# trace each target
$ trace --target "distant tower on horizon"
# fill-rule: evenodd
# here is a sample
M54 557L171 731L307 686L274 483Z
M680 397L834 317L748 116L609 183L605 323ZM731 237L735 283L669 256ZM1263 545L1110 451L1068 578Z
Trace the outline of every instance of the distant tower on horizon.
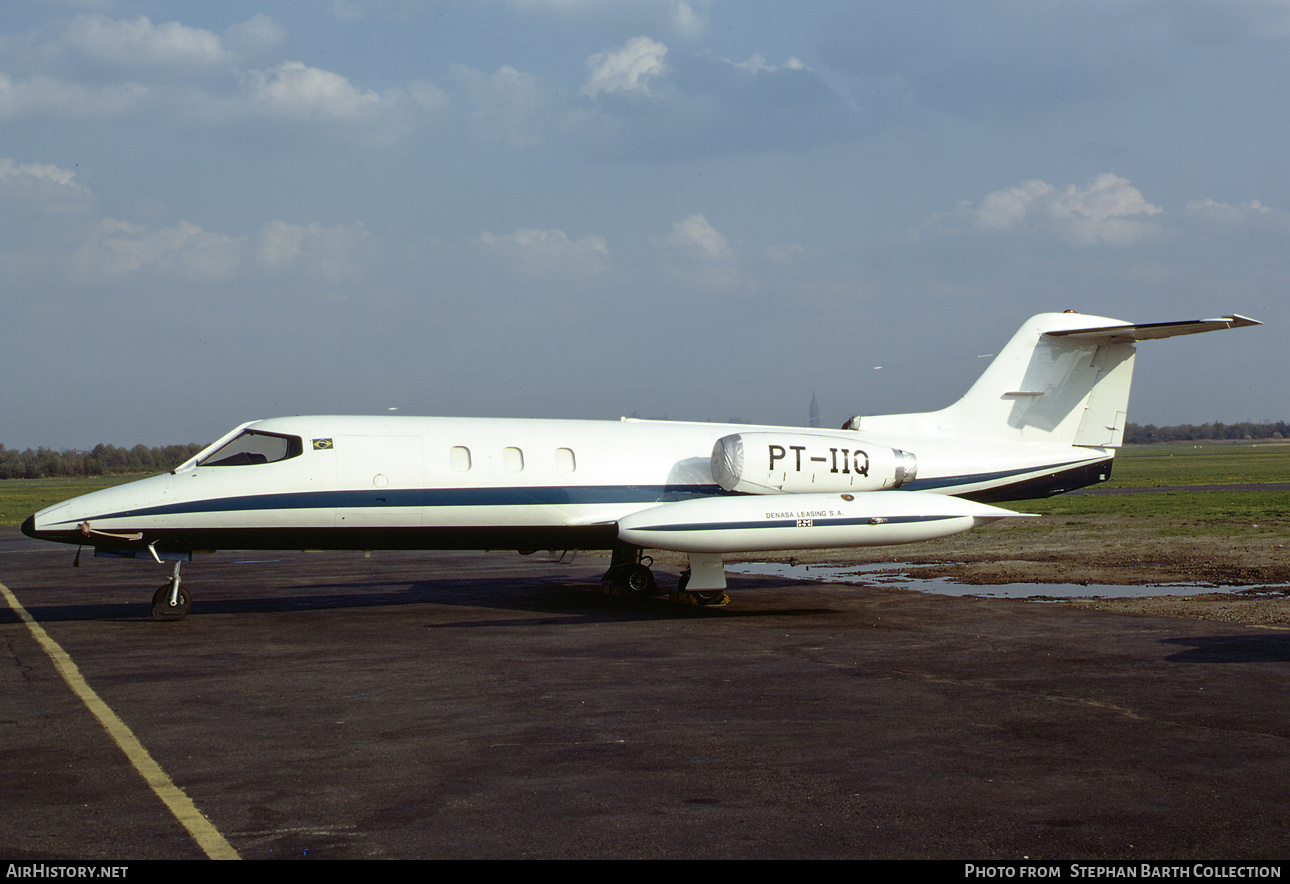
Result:
M813 390L808 412L808 427L816 428L820 427L820 408L814 390Z

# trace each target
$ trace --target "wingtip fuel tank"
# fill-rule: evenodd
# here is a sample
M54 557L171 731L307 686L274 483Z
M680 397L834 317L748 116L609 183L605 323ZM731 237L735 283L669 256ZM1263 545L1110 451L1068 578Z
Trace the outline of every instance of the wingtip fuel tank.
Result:
M910 543L954 535L995 520L1020 515L1008 510L956 497L926 493L877 491L859 494L841 493L731 496L666 503L619 519L619 539L628 544L649 548L698 553L743 552L762 550L873 546Z

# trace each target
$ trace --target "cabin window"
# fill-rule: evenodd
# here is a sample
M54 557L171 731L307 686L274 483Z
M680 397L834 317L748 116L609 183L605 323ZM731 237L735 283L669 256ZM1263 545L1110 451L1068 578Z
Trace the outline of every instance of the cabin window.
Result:
M563 473L571 473L575 471L576 467L576 462L574 452L568 448L557 448L555 454L555 461L557 470Z
M272 463L299 456L303 451L303 445L300 437L269 433L247 429L214 452L197 462L196 466L233 466Z
M521 472L524 468L524 457L521 449L514 447L506 447L503 452L503 462L505 469L511 472Z
M471 457L469 449L463 446L456 446L451 449L450 455L452 468L457 471L465 472L471 470Z

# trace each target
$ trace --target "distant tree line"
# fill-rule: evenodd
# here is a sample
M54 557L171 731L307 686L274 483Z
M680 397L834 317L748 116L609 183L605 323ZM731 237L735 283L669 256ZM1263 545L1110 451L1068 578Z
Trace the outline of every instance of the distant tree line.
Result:
M103 476L138 473L158 473L167 471L183 463L205 447L204 442L151 447L140 444L130 448L99 444L89 451L71 450L57 451L43 447L21 451L0 445L0 479L19 479Z
M1285 439L1290 438L1290 426L1285 421L1256 423L1248 422L1225 424L1217 422L1198 425L1189 424L1160 427L1153 424L1141 425L1130 423L1126 425L1123 441L1127 444L1145 444L1167 442L1213 440L1240 440Z

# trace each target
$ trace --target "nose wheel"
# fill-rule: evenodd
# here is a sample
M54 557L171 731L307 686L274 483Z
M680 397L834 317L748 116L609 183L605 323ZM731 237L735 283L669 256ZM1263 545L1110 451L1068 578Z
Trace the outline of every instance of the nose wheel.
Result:
M172 578L157 590L152 599L152 615L155 620L164 621L183 620L191 610L192 602L190 594L180 583L180 563L176 561Z
M161 586L153 596L152 605L152 614L153 618L160 621L181 620L185 618L191 609L192 602L190 595L187 590L181 587L174 602L172 604L172 584L168 582Z

